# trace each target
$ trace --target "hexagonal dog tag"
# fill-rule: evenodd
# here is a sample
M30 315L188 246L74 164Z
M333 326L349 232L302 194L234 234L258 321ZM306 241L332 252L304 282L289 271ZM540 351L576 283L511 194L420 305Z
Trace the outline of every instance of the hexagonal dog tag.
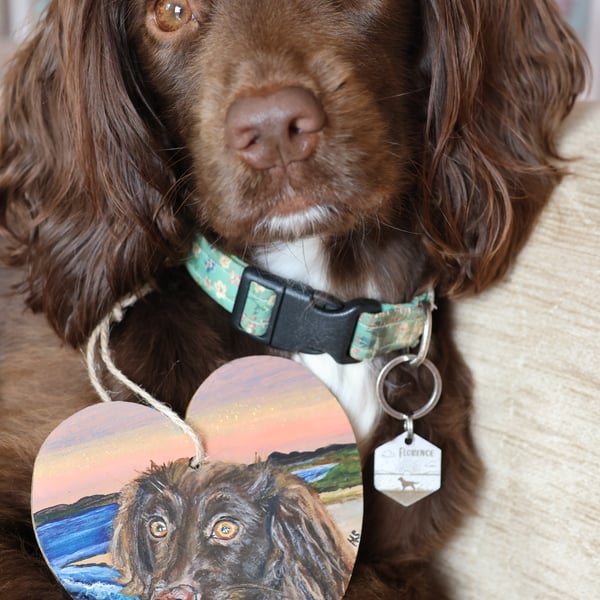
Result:
M408 438L409 434L405 433L375 449L374 462L374 485L377 490L405 506L409 506L441 488L441 450L420 436L413 434L411 442Z

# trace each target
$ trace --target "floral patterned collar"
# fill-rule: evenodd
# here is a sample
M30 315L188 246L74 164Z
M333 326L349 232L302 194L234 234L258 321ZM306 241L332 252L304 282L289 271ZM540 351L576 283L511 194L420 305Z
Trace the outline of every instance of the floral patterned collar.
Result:
M299 283L283 279L251 266L234 255L225 254L200 234L196 239L186 265L191 276L207 294L231 314L234 327L277 349L313 354L328 353L339 363L350 363L369 359L397 350L413 348L417 345L424 331L427 316L433 307L434 293L430 291L415 297L411 302L400 304L388 304L366 299L344 302Z

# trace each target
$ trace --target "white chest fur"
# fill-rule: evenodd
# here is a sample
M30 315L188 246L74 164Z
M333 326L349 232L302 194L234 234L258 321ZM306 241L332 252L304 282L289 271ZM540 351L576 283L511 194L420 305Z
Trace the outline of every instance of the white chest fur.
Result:
M380 406L376 396L376 382L377 370L369 360L359 363L342 365L337 363L328 355L294 354L293 359L303 364L324 382L341 403L350 420L359 443L367 437L374 427L380 417ZM259 266L279 276L303 282L318 290L329 292L330 288L322 245L318 238L309 238L297 242L274 245L257 252L254 259Z

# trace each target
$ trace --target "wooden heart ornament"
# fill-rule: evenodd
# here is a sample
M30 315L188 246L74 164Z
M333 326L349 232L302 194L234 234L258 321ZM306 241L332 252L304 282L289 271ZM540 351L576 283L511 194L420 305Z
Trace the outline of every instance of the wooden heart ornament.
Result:
M50 567L73 599L80 600L216 600L222 598L269 599L340 599L344 595L357 555L362 523L362 484L360 462L352 429L339 403L315 376L297 363L277 357L251 357L230 362L212 374L195 393L185 418L201 438L207 457L196 470L188 464L195 451L192 441L168 419L149 407L121 402L96 404L74 415L56 428L43 444L35 464L32 488L32 514L38 542Z

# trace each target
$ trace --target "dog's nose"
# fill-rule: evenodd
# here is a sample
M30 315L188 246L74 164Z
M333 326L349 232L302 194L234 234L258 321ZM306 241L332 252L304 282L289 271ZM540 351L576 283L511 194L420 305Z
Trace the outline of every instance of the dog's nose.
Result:
M226 143L231 149L235 150L245 163L257 170L265 170L277 166L286 166L293 162L306 160L313 154L318 145L319 135L325 125L326 115L321 103L311 91L303 87L283 87L269 94L243 96L234 101L227 113L225 127Z

